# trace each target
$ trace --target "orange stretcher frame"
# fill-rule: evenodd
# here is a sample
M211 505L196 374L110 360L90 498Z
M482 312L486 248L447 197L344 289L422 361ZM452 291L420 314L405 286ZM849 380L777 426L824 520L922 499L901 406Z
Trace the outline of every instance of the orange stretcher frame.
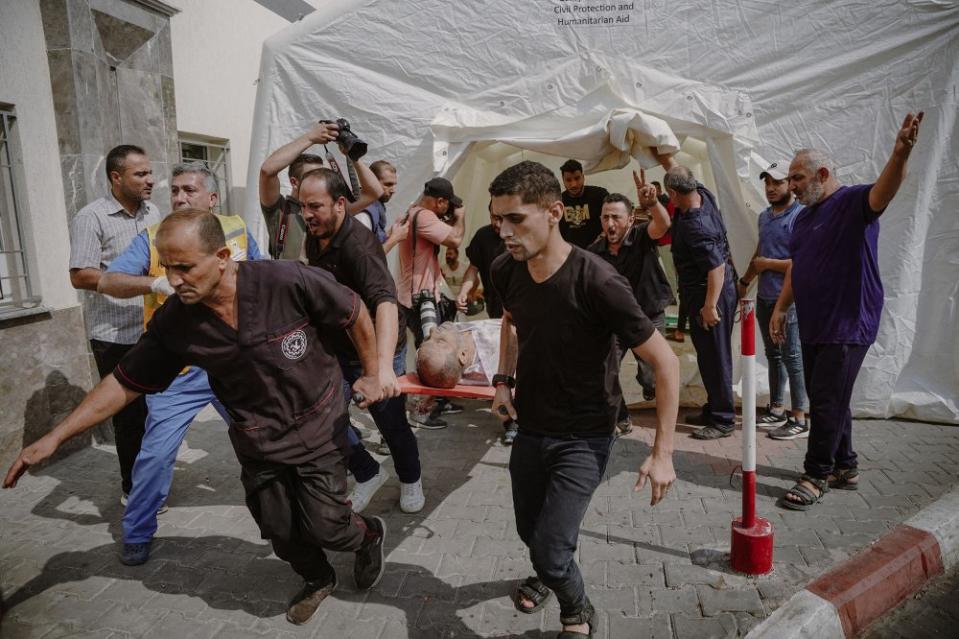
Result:
M457 385L448 389L426 386L421 383L416 373L408 373L398 378L400 388L402 393L464 398L493 400L495 393L495 388L491 386Z

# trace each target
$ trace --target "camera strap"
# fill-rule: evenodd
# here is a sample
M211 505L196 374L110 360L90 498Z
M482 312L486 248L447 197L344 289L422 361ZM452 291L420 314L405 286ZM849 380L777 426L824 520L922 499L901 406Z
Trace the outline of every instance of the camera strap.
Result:
M290 214L289 207L289 198L282 196L279 222L273 244L273 254L270 256L275 260L280 258L286 242L289 226L289 218Z
M325 143L324 145L325 157L331 169L339 173L350 186L351 191L348 196L349 202L355 202L360 189L357 176L355 170L350 162L347 162L347 175L344 174L334 156Z

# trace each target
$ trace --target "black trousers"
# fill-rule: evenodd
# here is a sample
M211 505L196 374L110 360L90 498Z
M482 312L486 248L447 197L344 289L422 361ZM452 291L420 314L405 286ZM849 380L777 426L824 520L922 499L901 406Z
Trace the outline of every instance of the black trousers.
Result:
M805 383L809 400L810 429L803 472L816 479L826 479L833 471L857 468L857 456L852 447L852 438L850 401L855 382L869 345L845 344L814 345L803 343L802 348Z
M131 491L133 466L140 449L145 430L147 411L145 397L142 395L125 407L112 418L112 422L121 475L122 492L127 494ZM111 343L98 340L90 340L91 348L101 379L109 375L127 352L131 349L133 345Z
M705 290L682 293L683 299L687 301L687 307L690 317L690 334L697 356L697 364L707 395L707 402L703 410L718 428L725 430L733 429L735 422L735 411L732 384L732 366L731 339L738 299L738 295L731 276L727 274L725 283L717 304L717 309L720 316L720 323L707 330L701 324L700 310L705 302Z
M334 574L323 549L346 552L358 552L367 536L369 528L365 519L352 511L348 499L345 461L338 448L304 463L291 465L269 462L242 462L241 481L245 490L247 507L259 526L262 538L270 540L277 556L290 564L295 571L306 580L328 582Z
M655 393L655 373L651 366L639 357L633 354L637 364L637 370L636 379L644 391ZM657 314L648 316L653 325L661 334L665 335L665 311L661 311ZM622 421L629 417L628 407L623 396L621 401L617 421ZM617 339L617 347L620 352L620 364L629 350L624 344Z
M517 532L529 551L533 567L540 580L555 593L563 616L575 615L585 608L587 597L584 582L575 558L580 526L595 490L603 478L613 442L613 435L581 438L571 436L567 438L533 435L521 429L512 446L509 464Z

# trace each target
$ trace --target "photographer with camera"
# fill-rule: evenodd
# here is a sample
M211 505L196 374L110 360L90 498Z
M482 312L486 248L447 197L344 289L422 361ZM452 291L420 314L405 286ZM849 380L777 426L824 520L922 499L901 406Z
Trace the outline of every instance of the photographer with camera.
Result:
M336 121L322 120L307 132L273 152L262 164L259 177L259 199L270 236L269 249L273 259L291 259L306 262L303 243L308 233L300 212L301 207L298 198L299 181L306 172L325 166L322 157L304 152L312 146L336 142L358 178L359 193L353 193L353 200L347 204L347 214L354 215L378 200L383 193L383 187L372 171L358 160L366 153L367 145L352 132L347 121L341 118ZM288 168L291 191L290 196L283 196L280 191L279 173Z

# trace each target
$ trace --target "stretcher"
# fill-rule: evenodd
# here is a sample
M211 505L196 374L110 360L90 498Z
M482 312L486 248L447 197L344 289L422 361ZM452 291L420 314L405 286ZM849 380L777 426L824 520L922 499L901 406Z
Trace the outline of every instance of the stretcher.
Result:
M495 394L495 388L491 386L457 385L451 388L439 388L423 385L415 373L408 373L398 378L400 388L402 393L463 398L492 400Z

